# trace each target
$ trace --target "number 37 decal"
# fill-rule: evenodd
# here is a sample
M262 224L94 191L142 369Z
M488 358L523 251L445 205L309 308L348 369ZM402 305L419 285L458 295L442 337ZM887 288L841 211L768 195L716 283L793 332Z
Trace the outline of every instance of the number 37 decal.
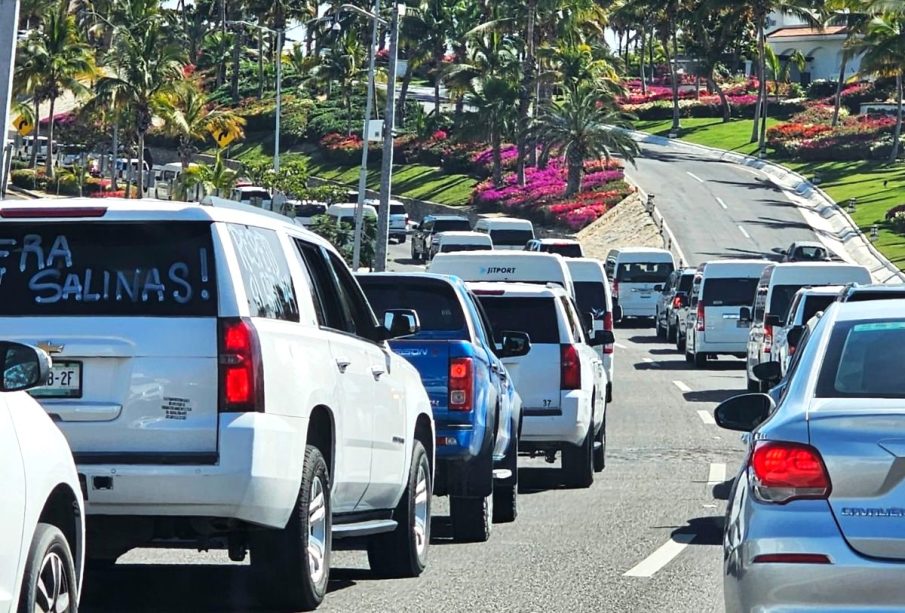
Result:
M552 406L552 400L548 399L544 399L543 402L543 406L544 408L548 408Z

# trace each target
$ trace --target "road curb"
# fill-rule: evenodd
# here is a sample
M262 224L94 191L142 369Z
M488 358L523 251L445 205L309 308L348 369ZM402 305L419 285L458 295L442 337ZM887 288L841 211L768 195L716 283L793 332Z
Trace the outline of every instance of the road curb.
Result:
M36 192L19 187L12 184L7 184L7 191L22 195L34 199L38 199L47 197L47 195Z
M747 155L636 131L629 131L636 141L679 149L685 149L717 160L751 168L764 173L769 181L784 192L794 204L800 205L805 221L825 244L851 262L866 266L879 283L905 283L905 274L881 254L848 214L825 192L798 173L779 164Z

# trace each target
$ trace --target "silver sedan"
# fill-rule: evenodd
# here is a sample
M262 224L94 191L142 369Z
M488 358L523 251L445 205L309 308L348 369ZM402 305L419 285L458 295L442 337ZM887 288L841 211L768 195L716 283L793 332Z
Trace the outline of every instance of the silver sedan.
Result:
M718 425L731 430L751 431L748 455L731 491L724 535L724 593L727 612L845 611L898 612L905 610L905 310L903 301L883 301L831 305L816 325L789 375L777 406L769 396L749 393L726 401L714 410ZM763 364L756 373L762 380L776 379L775 365Z

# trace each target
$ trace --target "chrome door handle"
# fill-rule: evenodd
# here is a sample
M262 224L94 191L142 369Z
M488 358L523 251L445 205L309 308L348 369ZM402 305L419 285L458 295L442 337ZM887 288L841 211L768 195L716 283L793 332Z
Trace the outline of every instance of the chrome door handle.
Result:
M335 360L340 373L344 374L351 363L348 359L339 358Z
M376 382L380 380L380 378L387 372L383 368L377 367L372 367L371 370L372 375Z

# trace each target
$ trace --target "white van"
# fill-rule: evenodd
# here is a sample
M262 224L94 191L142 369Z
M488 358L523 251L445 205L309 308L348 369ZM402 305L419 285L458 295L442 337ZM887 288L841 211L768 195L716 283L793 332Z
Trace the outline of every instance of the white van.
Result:
M566 264L573 279L578 309L583 317L590 316L593 325L588 335L593 336L596 331L614 331L613 306L610 286L602 261L591 258L566 258ZM612 385L614 373L614 344L604 344L596 347L602 359L607 376L607 402L612 402Z
M745 357L750 320L740 319L740 308L749 305L752 301L763 271L770 263L766 260L738 260L707 261L702 267L700 284L693 284L690 299L690 309L685 351L686 360L698 367L704 367L707 358L722 354Z
M457 231L450 231L448 232L441 232L435 236L435 240L431 245L430 253L431 259L438 253L460 252L467 251L482 251L493 250L493 245L492 241L488 235L475 232Z
M557 254L526 252L499 252L495 247L494 251L488 252L456 253L438 253L426 268L430 273L454 275L468 282L516 282L536 284L544 284L553 283L564 287L574 300L575 290L572 277L567 267L565 258Z
M627 317L655 318L658 294L676 266L673 255L665 249L635 247L612 250L608 255L605 266L608 277L612 283L612 295L616 305L617 320Z
M269 191L265 187L250 185L241 185L234 188L231 193L230 199L247 205L258 206L265 210L272 210L272 197Z
M388 239L395 239L400 243L404 243L407 239L409 216L405 206L401 201L390 199L389 204L390 209L389 214L389 226ZM367 199L364 203L374 207L379 213L380 203L379 199Z
M474 227L474 231L490 235L495 249L504 250L523 250L528 242L535 238L533 225L530 221L522 219L502 217L490 218L479 219Z
M344 222L354 226L357 203L338 203L329 206L326 210L326 215L336 218L337 225ZM370 217L376 220L378 216L377 210L373 206L365 204L363 207L363 217Z
M774 328L783 326L793 298L798 290L806 286L814 287L830 285L843 285L851 283L868 284L872 282L869 270L863 266L832 262L822 263L784 263L767 266L763 272L753 302L753 307L743 308L740 314L743 319L751 320L747 350L747 377L749 390L760 390L761 383L753 374L753 368L761 363L778 360L773 350Z

